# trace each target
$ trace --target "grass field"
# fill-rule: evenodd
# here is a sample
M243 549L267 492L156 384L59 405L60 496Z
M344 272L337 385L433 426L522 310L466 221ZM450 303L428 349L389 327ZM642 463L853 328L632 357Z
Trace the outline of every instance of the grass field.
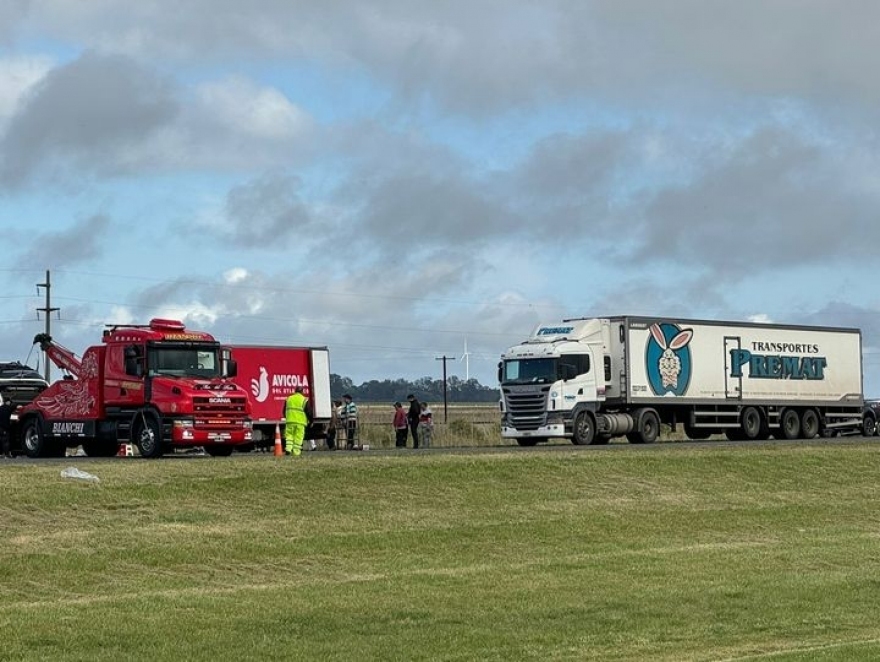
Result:
M450 454L309 453L297 459L264 456L31 463L21 459L0 465L0 630L0 659L7 660L875 660L880 658L880 467L876 445L854 442L832 446L806 443L763 447L706 448L667 444L644 448L513 450ZM102 478L99 485L71 482L58 476L72 462Z

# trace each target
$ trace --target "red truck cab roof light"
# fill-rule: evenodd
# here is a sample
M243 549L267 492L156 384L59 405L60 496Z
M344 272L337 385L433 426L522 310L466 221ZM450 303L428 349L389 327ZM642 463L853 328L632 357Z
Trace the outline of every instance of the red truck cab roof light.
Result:
M160 318L153 318L150 322L150 329L156 331L181 331L185 330L185 326L182 321Z

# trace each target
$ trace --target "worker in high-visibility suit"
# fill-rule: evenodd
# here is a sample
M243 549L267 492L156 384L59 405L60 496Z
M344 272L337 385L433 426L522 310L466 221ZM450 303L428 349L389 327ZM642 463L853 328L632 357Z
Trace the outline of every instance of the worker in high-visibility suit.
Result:
M303 388L299 385L292 394L285 400L285 454L297 456L301 454L305 431L308 420L307 410L308 406L308 399L303 393Z

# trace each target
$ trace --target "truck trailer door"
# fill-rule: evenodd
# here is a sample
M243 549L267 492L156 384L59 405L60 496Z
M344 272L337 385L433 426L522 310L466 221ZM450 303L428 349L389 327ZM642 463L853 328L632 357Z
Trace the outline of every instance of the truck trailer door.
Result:
M741 349L741 337L731 337L727 336L724 338L725 348L724 354L725 374L725 382L726 398L742 400L742 376L736 377L732 377L731 351Z

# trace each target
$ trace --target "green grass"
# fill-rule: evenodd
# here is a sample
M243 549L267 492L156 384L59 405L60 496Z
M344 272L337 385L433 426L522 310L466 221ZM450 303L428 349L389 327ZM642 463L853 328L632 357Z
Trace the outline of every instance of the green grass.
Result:
M823 446L817 443L761 448L686 448L668 443L654 448L566 449L449 455L314 453L299 458L243 457L232 459L76 461L76 466L101 477L99 486L72 482L58 476L65 464L0 464L0 660L632 660L880 660L880 466L875 445L865 444Z

